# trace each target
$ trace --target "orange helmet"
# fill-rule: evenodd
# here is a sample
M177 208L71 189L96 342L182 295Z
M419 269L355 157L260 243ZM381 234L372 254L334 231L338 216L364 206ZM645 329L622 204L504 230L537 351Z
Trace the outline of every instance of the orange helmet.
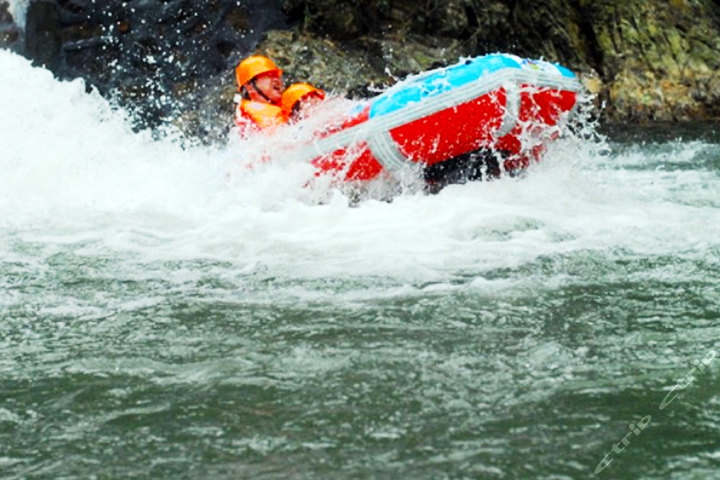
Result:
M297 83L290 86L283 92L281 102L282 108L284 113L289 116L297 103L308 95L312 95L321 99L325 99L325 94L322 90L318 89L307 83Z
M274 62L268 57L260 55L253 55L240 62L236 68L236 78L238 87L239 89L259 75L270 72L275 72L279 75L282 74L282 70L278 68Z

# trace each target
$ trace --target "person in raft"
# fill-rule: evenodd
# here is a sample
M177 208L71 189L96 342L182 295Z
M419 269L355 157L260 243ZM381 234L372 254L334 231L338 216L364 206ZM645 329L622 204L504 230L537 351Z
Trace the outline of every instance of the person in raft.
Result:
M253 55L240 62L235 69L238 92L235 96L235 112L234 119L243 137L254 131L271 130L285 122L281 103L284 86L282 72L270 58L260 55Z
M321 90L307 83L296 83L287 88L283 93L281 99L281 104L283 115L288 123L293 123L305 117L311 109L325 98L325 93Z

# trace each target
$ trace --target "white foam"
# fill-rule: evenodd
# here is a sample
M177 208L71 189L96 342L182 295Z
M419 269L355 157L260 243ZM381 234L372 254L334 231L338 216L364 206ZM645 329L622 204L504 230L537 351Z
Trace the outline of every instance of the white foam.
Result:
M97 93L86 93L83 82L57 82L51 74L8 52L0 51L0 173L0 240L10 234L49 245L95 242L108 252L129 252L149 258L214 258L235 262L238 271L251 272L261 268L303 278L350 275L384 275L441 281L454 273L517 266L542 256L589 250L624 249L641 253L673 253L715 243L720 236L720 214L717 207L703 202L720 192L718 173L705 175L700 171L671 172L623 169L630 164L642 163L642 158L625 159L603 154L593 143L576 139L559 140L549 151L545 162L532 168L526 178L453 186L434 196L406 192L389 203L370 199L353 208L341 192L305 187L313 168L294 159L288 148L303 132L290 129L278 137L245 142L233 141L225 148L185 150L172 140L154 140L146 133L134 133L122 112L115 111ZM676 146L684 157L708 145L690 144ZM243 165L265 155L271 160L248 169Z

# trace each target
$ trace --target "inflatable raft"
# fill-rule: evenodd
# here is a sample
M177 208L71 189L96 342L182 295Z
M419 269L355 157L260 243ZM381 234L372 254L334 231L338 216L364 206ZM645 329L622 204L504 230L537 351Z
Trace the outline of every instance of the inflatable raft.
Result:
M506 54L495 54L469 59L453 66L429 71L401 82L359 108L338 125L324 130L302 153L321 173L334 175L345 180L370 180L385 172L392 175L412 167L423 171L427 181L442 181L445 175L479 156L493 160L496 169L491 174L499 174L500 166L510 172L526 167L532 159L538 159L547 143L556 137L562 122L575 108L581 85L573 72L561 66L543 61L529 60Z

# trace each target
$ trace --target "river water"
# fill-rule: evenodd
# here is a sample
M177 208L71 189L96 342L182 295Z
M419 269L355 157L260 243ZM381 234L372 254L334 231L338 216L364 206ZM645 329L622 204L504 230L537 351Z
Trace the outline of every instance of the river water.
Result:
M561 139L525 178L452 186L433 196L406 190L389 202L368 199L352 206L342 192L324 191L320 203L306 185L307 167L282 156L258 169L232 167L259 147L241 143L222 148L181 148L178 142L133 132L127 120L79 82L62 83L16 56L0 50L0 406L0 477L4 479L354 479L377 478L455 479L566 478L658 479L717 478L720 467L720 268L720 130L714 125L609 130L607 140Z

